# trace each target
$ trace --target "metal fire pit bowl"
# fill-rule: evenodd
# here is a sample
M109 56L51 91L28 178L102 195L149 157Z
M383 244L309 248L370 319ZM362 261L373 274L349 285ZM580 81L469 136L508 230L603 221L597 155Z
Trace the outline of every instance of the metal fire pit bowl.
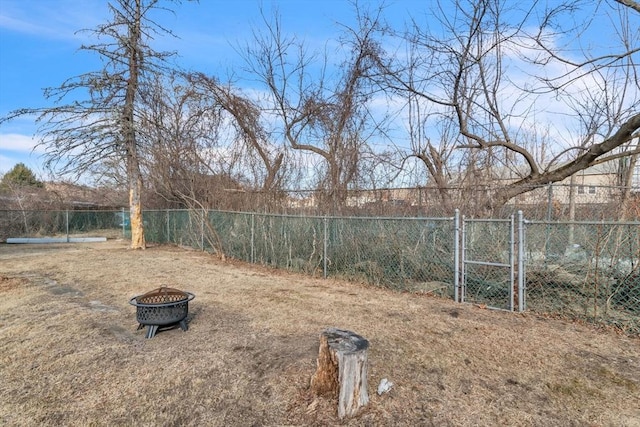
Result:
M128 303L137 307L136 317L139 324L138 330L148 325L146 338L152 338L156 333L159 327L164 326L179 324L182 330L186 331L188 327L186 320L188 312L188 302L194 299L195 295L191 293L167 287L160 287L144 294L131 298Z

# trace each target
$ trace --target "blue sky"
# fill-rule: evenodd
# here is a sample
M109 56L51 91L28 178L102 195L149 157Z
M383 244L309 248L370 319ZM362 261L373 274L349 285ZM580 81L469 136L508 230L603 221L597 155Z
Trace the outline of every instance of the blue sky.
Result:
M49 105L43 95L43 88L59 86L65 79L102 68L97 55L78 50L82 43L90 42L86 34L76 32L82 29L91 29L110 19L106 0L0 0L0 117L18 108L35 108ZM337 23L355 26L352 2L348 0L200 0L200 3L183 1L181 5L170 5L176 14L162 14L158 20L177 35L180 39L164 38L154 45L155 49L177 51L179 56L177 60L182 67L225 78L229 73L239 71L243 62L234 48L250 42L253 30L263 28L260 7L266 16L271 18L273 9L277 9L281 17L283 31L303 39L312 49L321 48L339 36L341 29ZM32 153L35 143L34 134L36 130L35 117L21 117L0 126L0 176L19 162L25 163L42 179L51 179L42 167L41 148ZM398 29L410 18L423 19L427 14L427 9L435 3L428 0L386 0L384 18ZM579 40L582 48L590 49L609 40L601 34L609 34L616 25L604 16L588 16L573 13L570 18L576 22L593 19L592 33L598 40L583 34ZM543 106L534 121L553 120L557 126L563 110L552 97L545 99L541 98L538 104ZM378 0L360 0L361 7L378 5ZM559 138L566 137L566 127L555 131ZM601 13L614 4L609 0L597 12ZM638 15L633 15L632 24L639 22ZM520 70L523 77L528 77L527 70ZM240 85L252 83L240 81ZM547 0L551 4L558 0Z
M43 88L57 87L66 79L86 72L100 69L98 56L78 49L87 36L76 31L92 28L110 18L106 0L0 0L0 117L13 110L26 107L33 108L49 105L43 96ZM349 23L354 14L350 2L346 0L233 0L202 0L198 3L185 1L180 5L171 5L176 15L161 14L161 22L173 31L180 39L165 38L155 45L158 50L176 50L179 55L178 61L181 66L214 75L226 76L242 62L233 48L250 40L253 28L261 26L260 7L269 17L273 8L277 8L282 18L282 26L286 32L293 33L311 43L321 45L339 34L338 22ZM0 126L0 174L9 171L17 162L23 162L42 178L47 178L40 156L41 148L32 153L35 142L34 135L36 128L34 117L22 117ZM408 10L421 10L424 2L417 0L399 0L388 4L386 17L400 23L408 16Z

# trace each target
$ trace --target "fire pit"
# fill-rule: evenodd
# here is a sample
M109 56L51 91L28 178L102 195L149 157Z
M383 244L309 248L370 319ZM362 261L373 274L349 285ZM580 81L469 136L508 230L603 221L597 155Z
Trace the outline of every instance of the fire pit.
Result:
M139 324L138 330L148 325L146 338L152 338L157 332L159 327L179 324L182 330L186 331L188 327L186 320L188 312L188 302L195 298L194 294L167 287L160 287L144 294L131 298L129 303L137 307L136 317Z

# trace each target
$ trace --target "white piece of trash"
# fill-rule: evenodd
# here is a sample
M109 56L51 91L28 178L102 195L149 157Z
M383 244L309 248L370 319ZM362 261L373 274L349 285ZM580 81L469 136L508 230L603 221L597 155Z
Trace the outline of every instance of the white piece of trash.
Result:
M378 395L382 395L382 394L387 392L392 388L393 384L392 382L385 378L383 378L380 382L380 383L377 390Z

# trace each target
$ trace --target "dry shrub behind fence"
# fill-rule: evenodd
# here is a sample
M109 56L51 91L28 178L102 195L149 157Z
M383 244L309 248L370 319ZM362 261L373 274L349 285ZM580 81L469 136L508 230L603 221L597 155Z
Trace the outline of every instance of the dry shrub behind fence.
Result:
M427 186L359 190L353 189L340 194L339 200L330 200L326 192L319 190L284 190L269 192L244 190L240 192L220 193L208 207L213 210L224 210L310 216L325 216L412 217L453 217L455 207L469 217L484 217L483 207L499 187L477 185L473 187L447 188L446 203L440 189ZM557 183L537 188L514 197L500 210L491 214L495 218L507 218L514 212L521 210L527 219L554 221L588 221L599 220L640 219L640 194L637 188L629 192L623 186L603 185L573 185ZM621 208L625 204L624 213Z

